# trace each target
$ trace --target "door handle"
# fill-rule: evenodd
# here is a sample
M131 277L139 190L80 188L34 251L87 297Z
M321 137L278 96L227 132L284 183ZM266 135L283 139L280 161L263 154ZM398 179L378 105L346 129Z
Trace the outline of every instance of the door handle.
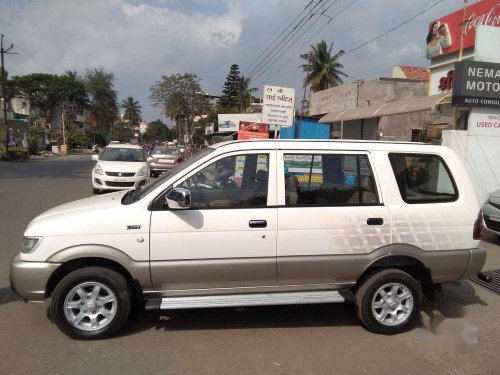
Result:
M383 218L368 218L367 221L367 225L383 225L384 223L384 222Z
M267 226L267 221L265 220L250 220L249 223L249 227L252 228L266 228Z

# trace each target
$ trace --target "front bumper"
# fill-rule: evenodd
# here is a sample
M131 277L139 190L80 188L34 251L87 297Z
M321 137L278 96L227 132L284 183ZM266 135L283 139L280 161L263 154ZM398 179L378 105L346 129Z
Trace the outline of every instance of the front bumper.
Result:
M59 263L37 262L29 262L20 260L20 256L19 254L11 261L10 268L10 275L11 289L17 294L25 300L41 302L45 299L46 286L50 277L53 273L61 264Z
M148 176L119 177L103 175L96 174L92 173L92 182L93 188L103 190L126 190L135 189L144 185L148 184Z
M482 207L483 217L483 224L486 229L491 232L497 235L500 235L500 221L496 218L500 217L500 209L497 208L488 203L487 203Z

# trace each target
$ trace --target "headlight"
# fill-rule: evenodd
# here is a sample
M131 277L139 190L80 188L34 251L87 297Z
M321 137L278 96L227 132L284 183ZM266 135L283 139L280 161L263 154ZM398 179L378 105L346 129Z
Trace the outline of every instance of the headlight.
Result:
M147 175L148 166L147 168L147 166L143 166L139 171L137 175L138 176L143 176Z
M94 173L101 175L103 174L103 172L100 166L97 164L94 169Z
M20 250L24 253L29 253L34 251L42 241L42 237L23 237L22 245Z

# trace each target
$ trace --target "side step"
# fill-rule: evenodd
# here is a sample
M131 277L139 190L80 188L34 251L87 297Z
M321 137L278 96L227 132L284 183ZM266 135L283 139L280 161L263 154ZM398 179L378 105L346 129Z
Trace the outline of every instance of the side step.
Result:
M269 293L239 294L208 296L172 297L164 297L159 300L150 300L146 305L146 310L154 310L159 309L163 310L178 309L207 308L250 306L262 306L281 305L304 304L333 303L344 303L348 298L337 291L315 291L313 292L291 292Z

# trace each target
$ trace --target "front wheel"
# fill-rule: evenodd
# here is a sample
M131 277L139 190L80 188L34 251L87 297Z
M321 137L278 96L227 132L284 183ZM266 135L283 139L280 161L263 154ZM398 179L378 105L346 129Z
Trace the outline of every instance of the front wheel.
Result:
M356 308L358 316L366 328L372 332L384 334L394 334L404 332L414 325L419 315L422 304L422 294L420 285L415 279L405 272L398 269L385 269L374 274L363 282L356 293Z
M54 290L50 308L53 320L61 331L70 337L77 339L99 339L109 337L115 334L123 327L129 316L131 309L131 295L127 281L124 276L117 272L106 268L96 267L87 267L72 272L63 278Z

